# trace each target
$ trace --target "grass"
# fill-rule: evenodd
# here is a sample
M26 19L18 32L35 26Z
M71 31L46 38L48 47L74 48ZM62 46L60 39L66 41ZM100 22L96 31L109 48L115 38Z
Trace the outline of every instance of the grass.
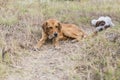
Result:
M4 79L7 74L10 72L8 65L5 64L4 62L2 62L2 58L1 58L2 56L0 55L0 79ZM7 64L9 64L10 63L10 57L8 55L6 56L6 60L5 60ZM0 53L1 54L1 53Z
M21 57L24 58L29 54L31 55L27 49L32 48L30 47L34 45L40 34L38 33L41 31L40 27L43 21L50 18L55 18L62 22L73 23L83 28L84 29L88 28L90 31L92 27L91 27L90 23L91 19L97 18L100 16L110 16L115 24L115 27L108 29L105 31L99 33L96 37L83 40L81 43L80 49L76 52L74 51L70 54L65 55L65 59L69 62L73 62L75 64L68 66L67 64L63 65L64 69L64 71L67 71L66 75L67 75L69 80L118 80L120 79L119 75L120 75L120 45L120 15L119 16L120 10L120 1L118 0L81 0L81 2L73 1L57 1L57 0L50 2L39 2L36 0L32 3L24 3L24 1L20 1L8 0L8 2L3 1L1 2L5 4L2 5L1 3L0 8L1 13L0 18L0 38L1 36L0 43L0 49L7 44L17 53L9 53L5 58L7 63L0 62L0 79L5 79L5 77L9 75L12 70L14 71L15 70L6 64L11 64L15 63L20 64ZM19 46L20 43L23 47L26 46L22 50ZM12 55L15 59L11 60L11 56L9 54L13 54ZM112 37L110 36L116 36L117 38ZM5 37L7 33L9 36ZM0 61L2 60L0 55ZM52 72L51 73L55 71L50 70ZM1 52L0 52L1 55L3 53ZM62 66L57 66L60 67ZM49 68L48 71L49 72Z
M88 65L91 69L89 70L92 70L92 74L97 74L99 76L98 79L94 79L97 80L99 80L103 78L103 79L108 80L119 80L120 78L118 75L115 74L119 74L120 73L116 71L120 71L119 65L116 63L120 63L116 60L120 58L120 55L115 51L119 50L120 44L120 42L119 44L116 40L116 42L112 42L107 39L106 40L105 34L109 32L110 34L110 32L115 34L115 32L116 34L118 30L118 33L120 29L116 28L115 28L104 32L95 38L94 39L86 40L87 45L84 48L83 46L83 51L86 51L82 54L87 54L85 58L87 60L88 60L87 62L91 63ZM101 77L102 76L104 77ZM90 62L89 61L90 60Z

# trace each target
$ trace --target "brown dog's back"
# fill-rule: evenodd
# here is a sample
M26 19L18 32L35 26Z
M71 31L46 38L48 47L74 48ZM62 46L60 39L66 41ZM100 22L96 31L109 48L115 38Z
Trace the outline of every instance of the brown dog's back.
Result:
M79 40L77 41L81 40L81 37L82 39L85 35L85 34L80 28L73 24L62 24L62 33L66 36L72 38Z

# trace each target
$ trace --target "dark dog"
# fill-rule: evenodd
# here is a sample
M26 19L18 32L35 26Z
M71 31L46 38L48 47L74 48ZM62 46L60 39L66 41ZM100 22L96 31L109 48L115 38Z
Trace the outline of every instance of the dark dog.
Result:
M106 29L115 25L113 24L111 18L107 16L108 17L102 17L104 16L100 17L99 19L95 20L94 18L91 22L91 23L95 28L96 26L96 32L98 32Z

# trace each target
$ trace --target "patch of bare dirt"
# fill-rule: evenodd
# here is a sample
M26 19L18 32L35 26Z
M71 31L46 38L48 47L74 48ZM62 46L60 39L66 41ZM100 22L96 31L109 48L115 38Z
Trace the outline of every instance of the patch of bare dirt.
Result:
M16 24L11 26L1 25L0 24L0 28L1 32L0 32L2 39L3 37L4 44L5 45L1 47L6 47L10 48L11 52L8 53L11 55L12 62L11 66L12 68L12 72L9 74L7 76L5 80L69 80L71 79L70 75L74 73L74 67L76 64L74 60L74 54L78 54L82 55L81 51L80 53L80 47L81 49L80 43L73 43L70 41L61 41L60 44L61 49L55 49L51 43L45 44L39 51L35 51L34 52L33 47L37 42L41 36L41 30L40 26L33 26L35 27L28 26L23 23L21 24Z

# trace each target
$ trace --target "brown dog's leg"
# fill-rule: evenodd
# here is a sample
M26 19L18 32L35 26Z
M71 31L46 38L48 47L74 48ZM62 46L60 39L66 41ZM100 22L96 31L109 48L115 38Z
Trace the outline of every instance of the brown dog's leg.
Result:
M42 33L42 37L38 42L35 48L40 48L45 42L47 38L47 36L43 31Z
M57 49L61 48L59 46L59 38L55 38L54 40L53 38L53 43L55 48Z
M82 39L82 37L80 36L76 36L75 39L72 40L73 44L75 42L80 42Z

